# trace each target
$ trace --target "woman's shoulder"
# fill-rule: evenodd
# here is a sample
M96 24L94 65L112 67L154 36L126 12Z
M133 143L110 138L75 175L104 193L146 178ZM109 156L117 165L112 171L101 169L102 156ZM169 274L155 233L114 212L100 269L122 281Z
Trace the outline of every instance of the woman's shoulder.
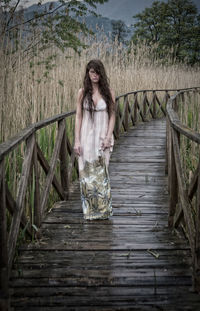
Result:
M82 89L81 87L78 91L78 96L82 96L84 91L83 87Z
M113 99L114 102L115 100L115 94L114 90L110 88L110 92Z
M84 89L82 88L81 87L78 91L78 99L81 100L84 92Z

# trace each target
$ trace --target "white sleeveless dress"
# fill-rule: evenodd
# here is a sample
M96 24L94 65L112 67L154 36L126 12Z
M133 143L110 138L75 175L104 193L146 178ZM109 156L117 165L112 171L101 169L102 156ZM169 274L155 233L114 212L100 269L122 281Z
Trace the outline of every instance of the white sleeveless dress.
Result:
M80 187L82 207L84 219L92 220L93 219L107 219L113 214L112 207L112 201L108 169L111 152L113 151L114 139L113 133L111 140L111 148L106 148L104 152L101 147L103 141L107 134L109 118L106 108L106 104L103 98L101 98L93 109L93 119L91 118L87 100L84 100L83 107L83 114L80 134L81 154L78 159Z

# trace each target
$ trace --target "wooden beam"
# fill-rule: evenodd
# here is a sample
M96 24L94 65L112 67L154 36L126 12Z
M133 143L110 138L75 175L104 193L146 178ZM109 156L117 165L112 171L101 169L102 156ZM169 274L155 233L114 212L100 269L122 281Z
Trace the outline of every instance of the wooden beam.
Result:
M156 93L155 98L160 108L164 115L165 116L166 116L166 112L163 108L161 103L160 102L160 101L157 96L157 95Z
M123 105L123 109L122 114L119 108L119 114L120 118L119 123L119 130L121 130L121 126L123 125L125 131L126 131L126 127L124 118L125 116L126 106L124 102Z
M189 199L187 195L187 190L182 170L181 163L181 159L180 154L178 137L177 133L173 129L172 133L173 141L174 155L176 168L178 184L180 196L180 200L182 207L185 221L188 233L188 237L190 245L193 258L194 258L195 240L195 227L191 212L191 209Z
M118 139L120 134L119 125L119 101L120 100L116 99L115 104L115 126L114 128L115 138Z
M10 192L6 181L5 181L6 199L6 204L7 208L12 215L17 212L18 209L16 201L14 200L12 195L11 192ZM27 225L28 221L28 220L24 212L23 210L21 220L21 224L23 227L27 226L27 232L28 233L31 238L32 236L31 227L30 223Z
M128 95L124 97L125 112L124 119L126 131L128 131L129 127L129 108Z
M0 284L1 288L0 289L1 293L0 302L0 308L2 311L6 311L10 310L9 284L8 286L9 280L8 258L7 237L7 228L6 207L6 203L5 182L5 177L4 158L0 163L0 200L1 204L0 213L0 274L1 272L0 279Z
M137 97L137 93L135 93L134 96L134 122L136 125L138 117L137 114L138 102Z
M194 272L193 277L195 290L200 293L200 165L198 165L198 181L197 192L196 211L196 221L195 225L196 229L195 250L194 270Z
M59 157L60 159L60 171L61 183L64 195L64 199L67 200L69 196L69 188L68 171L68 161L67 154L66 137L66 129L65 127L62 140L61 145Z
M22 168L21 178L20 179L18 188L17 195L16 203L18 207L18 209L13 215L8 240L8 244L9 248L8 252L9 270L10 271L15 251L16 244L22 215L24 206L25 196L27 188L31 165L35 141L34 140L34 135L33 135L27 139L27 146L23 163Z
M37 152L38 160L40 163L40 164L44 170L45 174L47 175L49 173L50 169L49 163L48 162L44 156L38 144L39 143L36 143L37 147ZM61 200L64 200L64 194L62 188L55 175L54 175L52 183L59 196L60 196Z
M44 189L42 196L41 207L41 213L42 217L44 216L46 204L47 202L48 196L53 179L57 161L60 150L60 148L64 132L65 126L65 119L63 119L59 124L57 138L56 136L56 140L53 153L52 158L50 162L50 168L48 173L47 176L45 184Z
M134 109L134 102L130 108L130 104L128 101L128 110L132 123L133 127L135 125L133 113Z
M153 105L153 118L156 118L156 98L155 97L156 93L157 92L153 91L153 97L152 101Z
M146 122L146 107L147 109L146 104L146 91L144 91L143 94L143 102L142 100L143 112L144 119Z
M188 188L188 196L191 201L197 189L198 179L200 166L200 162L199 160L198 166L195 171L191 181Z
M38 150L36 140L36 135L34 135L35 144L34 145L33 162L35 178L35 184L34 201L34 224L39 228L41 224L41 217L40 200L41 202L40 193L40 189L39 176L38 159L39 161L38 154Z
M172 139L172 134L171 132L170 138L171 138L169 143L171 144L170 149L170 169L169 173L170 183L170 195L169 210L168 223L170 227L172 227L174 223L174 217L176 210L176 206L178 202L178 184L176 166L175 162L174 147L174 143ZM177 148L179 148L179 138L178 140L178 144ZM169 131L173 131L172 127Z
M200 134L193 130L188 127L180 122L178 115L174 110L173 107L173 101L174 101L176 97L175 95L169 99L167 107L167 111L171 125L175 130L179 132L193 141L198 142L196 143L200 144Z

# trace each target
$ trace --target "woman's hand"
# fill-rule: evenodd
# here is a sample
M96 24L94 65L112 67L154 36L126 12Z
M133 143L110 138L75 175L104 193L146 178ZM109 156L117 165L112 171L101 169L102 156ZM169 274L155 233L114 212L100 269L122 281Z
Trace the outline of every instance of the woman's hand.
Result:
M101 146L103 150L103 152L106 148L110 148L111 146L111 138L105 137L105 138L102 143L102 146Z
M74 151L75 155L80 156L81 154L81 147L80 142L75 142L74 147Z

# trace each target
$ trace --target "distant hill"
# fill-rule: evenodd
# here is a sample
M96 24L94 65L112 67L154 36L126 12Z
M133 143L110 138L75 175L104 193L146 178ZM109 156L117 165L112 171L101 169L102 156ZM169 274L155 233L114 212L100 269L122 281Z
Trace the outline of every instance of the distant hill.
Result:
M132 16L137 14L137 13L141 12L147 7L151 7L152 3L156 0L109 0L109 1L103 4L97 4L97 13L112 20L112 19L117 20L122 20L128 25L134 24L134 20ZM193 2L197 7L200 13L200 0L193 0ZM28 8L31 10L35 9L36 5L32 6ZM58 2L55 2L55 5L58 5ZM168 0L160 0L165 2ZM38 1L36 0L31 0L34 1Z
M87 25L92 30L96 33L96 24L99 29L103 27L104 31L108 36L112 30L112 20L120 20L124 21L130 31L127 37L127 41L132 35L135 28L131 27L134 23L133 15L143 11L146 7L150 7L155 0L110 0L103 4L97 4L96 13L102 15L101 17L97 17L90 15L84 18ZM51 2L47 2L40 6L32 5L25 9L25 18L27 19L33 16L33 12L37 12L39 13L43 11L46 6L48 8ZM193 2L197 7L200 13L200 0L193 0ZM58 2L54 1L54 9L61 4ZM168 0L162 0L166 2Z
M98 5L96 12L97 13L102 15L102 16L98 17L97 17L93 15L89 15L83 18L79 18L79 19L84 20L88 28L92 30L92 31L96 33L99 31L96 29L103 29L103 30L106 35L110 35L112 31L112 21L113 19L103 16L104 15L99 11L99 7ZM48 11L48 9L51 2L47 2L39 6L35 4L25 9L24 14L26 20L31 18L34 14L34 12L40 13L44 11L46 7ZM129 30L129 32L126 39L128 40L131 36L133 32L133 28L126 25L126 22L125 25L126 30ZM58 7L61 4L58 2L54 2L54 8Z
M97 12L103 16L107 17L111 19L120 19L124 21L127 25L130 25L134 23L134 18L133 20L132 16L137 14L137 13L141 12L147 7L151 7L153 2L156 0L109 0L109 1L105 3L102 5L98 4L97 7ZM200 0L193 0L193 2L197 7L200 13ZM167 2L167 0L162 1Z

